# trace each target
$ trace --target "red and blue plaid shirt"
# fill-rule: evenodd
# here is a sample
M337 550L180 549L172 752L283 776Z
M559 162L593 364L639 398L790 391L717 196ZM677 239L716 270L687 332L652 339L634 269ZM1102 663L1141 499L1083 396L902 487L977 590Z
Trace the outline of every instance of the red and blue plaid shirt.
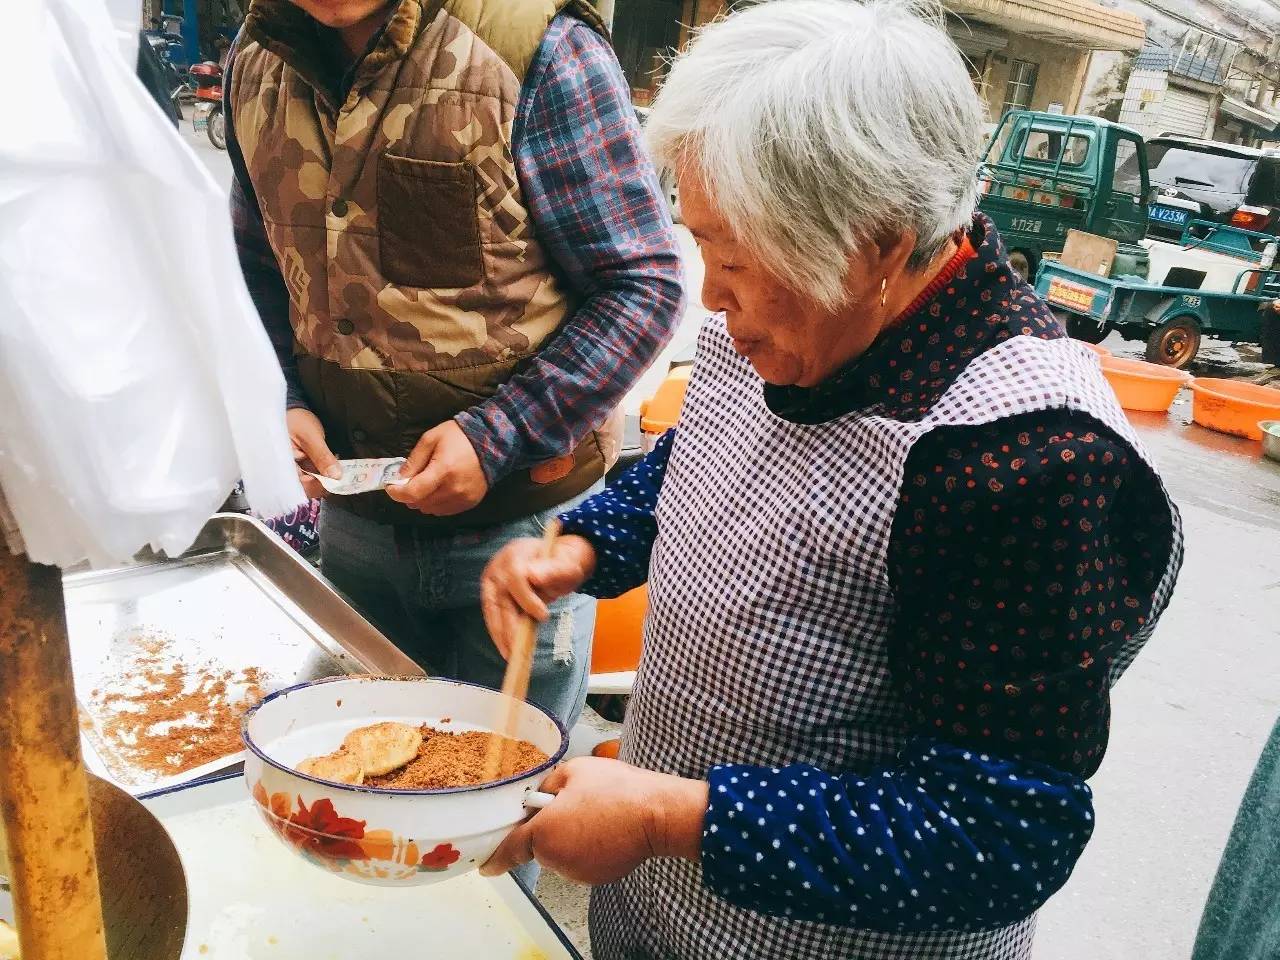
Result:
M563 13L549 26L526 76L513 133L513 153L518 176L537 236L564 282L579 298L580 306L542 350L494 395L455 417L475 448L491 485L511 472L563 455L606 419L672 336L683 309L682 265L673 226L616 57L606 41L585 23ZM264 231L251 184L228 121L228 147L236 174L232 190L233 221L246 281L277 352L289 386L289 406L308 405L297 376L286 289Z

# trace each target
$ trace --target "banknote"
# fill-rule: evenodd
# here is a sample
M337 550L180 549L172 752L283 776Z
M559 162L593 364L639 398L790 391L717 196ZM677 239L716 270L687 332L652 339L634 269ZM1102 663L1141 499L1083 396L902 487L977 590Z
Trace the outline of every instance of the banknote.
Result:
M308 471L313 476L318 480L328 493L335 495L351 495L380 490L405 482L399 472L400 467L406 462L404 458L379 458L344 460L338 462L343 472L342 479L335 479Z

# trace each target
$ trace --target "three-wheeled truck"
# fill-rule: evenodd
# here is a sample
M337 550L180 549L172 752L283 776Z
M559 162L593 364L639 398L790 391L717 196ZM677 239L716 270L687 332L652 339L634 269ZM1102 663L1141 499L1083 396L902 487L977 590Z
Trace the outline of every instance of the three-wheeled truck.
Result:
M1096 344L1114 329L1128 340L1145 340L1147 360L1182 369L1194 359L1205 335L1231 342L1263 343L1263 359L1271 363L1276 345L1269 342L1275 325L1263 309L1280 297L1280 272L1275 267L1277 237L1197 220L1188 223L1179 244L1146 240L1150 261L1150 279L1129 275L1105 277L1046 259L1040 267L1035 286L1073 337Z
M979 208L993 220L1005 243L1013 270L1031 281L1041 261L1062 251L1071 230L1114 239L1118 243L1111 274L1146 276L1146 249L1140 244L1147 232L1149 185L1145 147L1138 132L1099 118L1016 110L1005 113L993 134L978 172Z

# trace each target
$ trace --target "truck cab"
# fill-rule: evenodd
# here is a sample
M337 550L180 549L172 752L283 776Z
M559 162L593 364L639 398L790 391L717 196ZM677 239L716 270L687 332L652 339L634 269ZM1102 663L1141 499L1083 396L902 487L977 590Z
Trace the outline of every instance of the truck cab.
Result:
M1115 239L1119 245L1113 274L1145 276L1147 257L1139 242L1147 235L1150 183L1143 140L1136 131L1099 118L1016 110L1005 113L990 140L979 171L979 209L991 217L1005 241L1014 270L1030 281L1046 254L1060 254L1070 229Z

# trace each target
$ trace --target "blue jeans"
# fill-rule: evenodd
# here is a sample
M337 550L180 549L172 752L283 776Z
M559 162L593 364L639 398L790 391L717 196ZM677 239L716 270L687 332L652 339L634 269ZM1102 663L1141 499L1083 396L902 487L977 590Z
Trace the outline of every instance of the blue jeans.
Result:
M387 637L433 676L456 678L500 689L506 665L489 636L479 604L479 580L490 559L506 544L521 537L540 537L548 521L596 491L597 487L575 500L539 514L483 531L442 537L430 536L410 526L398 527L371 522L325 502L320 517L321 570ZM596 600L576 593L550 604L551 617L538 631L528 699L552 712L569 730L577 723L585 703ZM537 864L515 871L531 890L536 884Z

